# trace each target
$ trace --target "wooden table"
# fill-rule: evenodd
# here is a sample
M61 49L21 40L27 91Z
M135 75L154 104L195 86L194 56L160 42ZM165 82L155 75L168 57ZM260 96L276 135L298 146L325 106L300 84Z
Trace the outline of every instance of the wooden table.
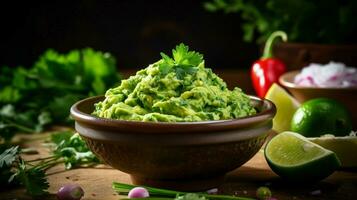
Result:
M228 174L224 183L218 188L220 193L234 195L249 197L254 197L256 189L261 186L267 186L272 190L273 196L279 199L293 199L297 200L316 199L357 199L357 172L337 171L326 179L318 183L312 184L307 182L303 184L293 184L284 182L276 175L271 171L265 160L262 150L249 161L241 167ZM85 192L84 200L116 200L121 197L112 190L111 185L113 181L127 183L131 183L128 175L105 165L101 165L94 168L82 168L64 171L64 166L60 165L53 168L48 171L48 177L50 185L49 192L52 194L42 199L56 199L54 195L61 186L68 183L75 183L81 185ZM43 139L35 139L38 138L43 138L43 134L37 134L30 137L31 141L25 142L25 146L38 149L39 154L35 155L24 155L26 159L33 159L47 156L49 152L48 148L43 145ZM16 189L3 189L0 193L0 199L7 199L11 200L18 199L32 199L26 195L24 189L18 188Z

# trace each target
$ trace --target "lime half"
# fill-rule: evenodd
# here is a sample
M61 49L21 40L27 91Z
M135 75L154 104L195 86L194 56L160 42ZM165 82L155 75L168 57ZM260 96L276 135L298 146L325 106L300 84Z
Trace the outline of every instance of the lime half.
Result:
M320 146L308 140L308 139L297 133L291 132L284 132L279 134L270 140L265 149L265 157L269 165L274 172L283 178L293 181L317 181L325 178L334 172L341 165L335 153Z
M313 138L307 138L311 141L321 146L334 152L337 156L341 162L341 167L346 168L356 168L357 166L357 136L352 136L336 137L332 135L322 135L324 136Z
M277 84L274 83L270 88L267 93L265 97L266 99L270 100L276 105L277 111L276 115L273 119L273 130L274 130L279 133L284 131L288 131L290 130L291 122L293 115L300 105L301 104L281 87Z

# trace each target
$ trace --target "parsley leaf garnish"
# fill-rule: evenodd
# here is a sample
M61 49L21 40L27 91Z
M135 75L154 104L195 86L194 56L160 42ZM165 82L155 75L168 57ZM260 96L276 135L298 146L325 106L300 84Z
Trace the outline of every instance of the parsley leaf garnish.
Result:
M160 54L162 57L161 61L158 63L158 67L161 73L164 75L172 71L174 71L179 79L181 79L187 74L192 74L196 72L197 71L197 67L203 62L204 62L203 57L203 55L197 52L193 51L189 51L189 47L182 43L178 45L177 45L175 49L172 50L172 54L173 58L171 58L167 55L161 52Z
M182 43L177 46L176 45L176 49L173 49L172 52L174 60L177 65L181 65L198 66L203 60L203 55L197 52L193 51L189 51L189 47Z

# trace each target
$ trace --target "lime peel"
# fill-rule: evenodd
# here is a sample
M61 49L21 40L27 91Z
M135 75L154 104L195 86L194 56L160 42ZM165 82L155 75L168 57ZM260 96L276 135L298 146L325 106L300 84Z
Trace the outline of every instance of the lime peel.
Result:
M265 157L272 170L280 176L289 180L298 181L307 181L305 180L315 181L323 179L335 171L341 164L335 153L312 142L300 134L292 132L284 132L274 137L266 146L265 151Z

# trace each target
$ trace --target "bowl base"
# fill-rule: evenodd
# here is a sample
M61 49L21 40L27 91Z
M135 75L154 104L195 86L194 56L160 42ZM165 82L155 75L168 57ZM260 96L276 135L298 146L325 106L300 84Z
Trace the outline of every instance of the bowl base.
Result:
M135 185L148 186L173 190L187 192L199 192L206 191L213 188L216 188L223 183L224 179L224 175L214 177L195 179L155 179L143 177L139 177L134 175L130 175L133 184Z

